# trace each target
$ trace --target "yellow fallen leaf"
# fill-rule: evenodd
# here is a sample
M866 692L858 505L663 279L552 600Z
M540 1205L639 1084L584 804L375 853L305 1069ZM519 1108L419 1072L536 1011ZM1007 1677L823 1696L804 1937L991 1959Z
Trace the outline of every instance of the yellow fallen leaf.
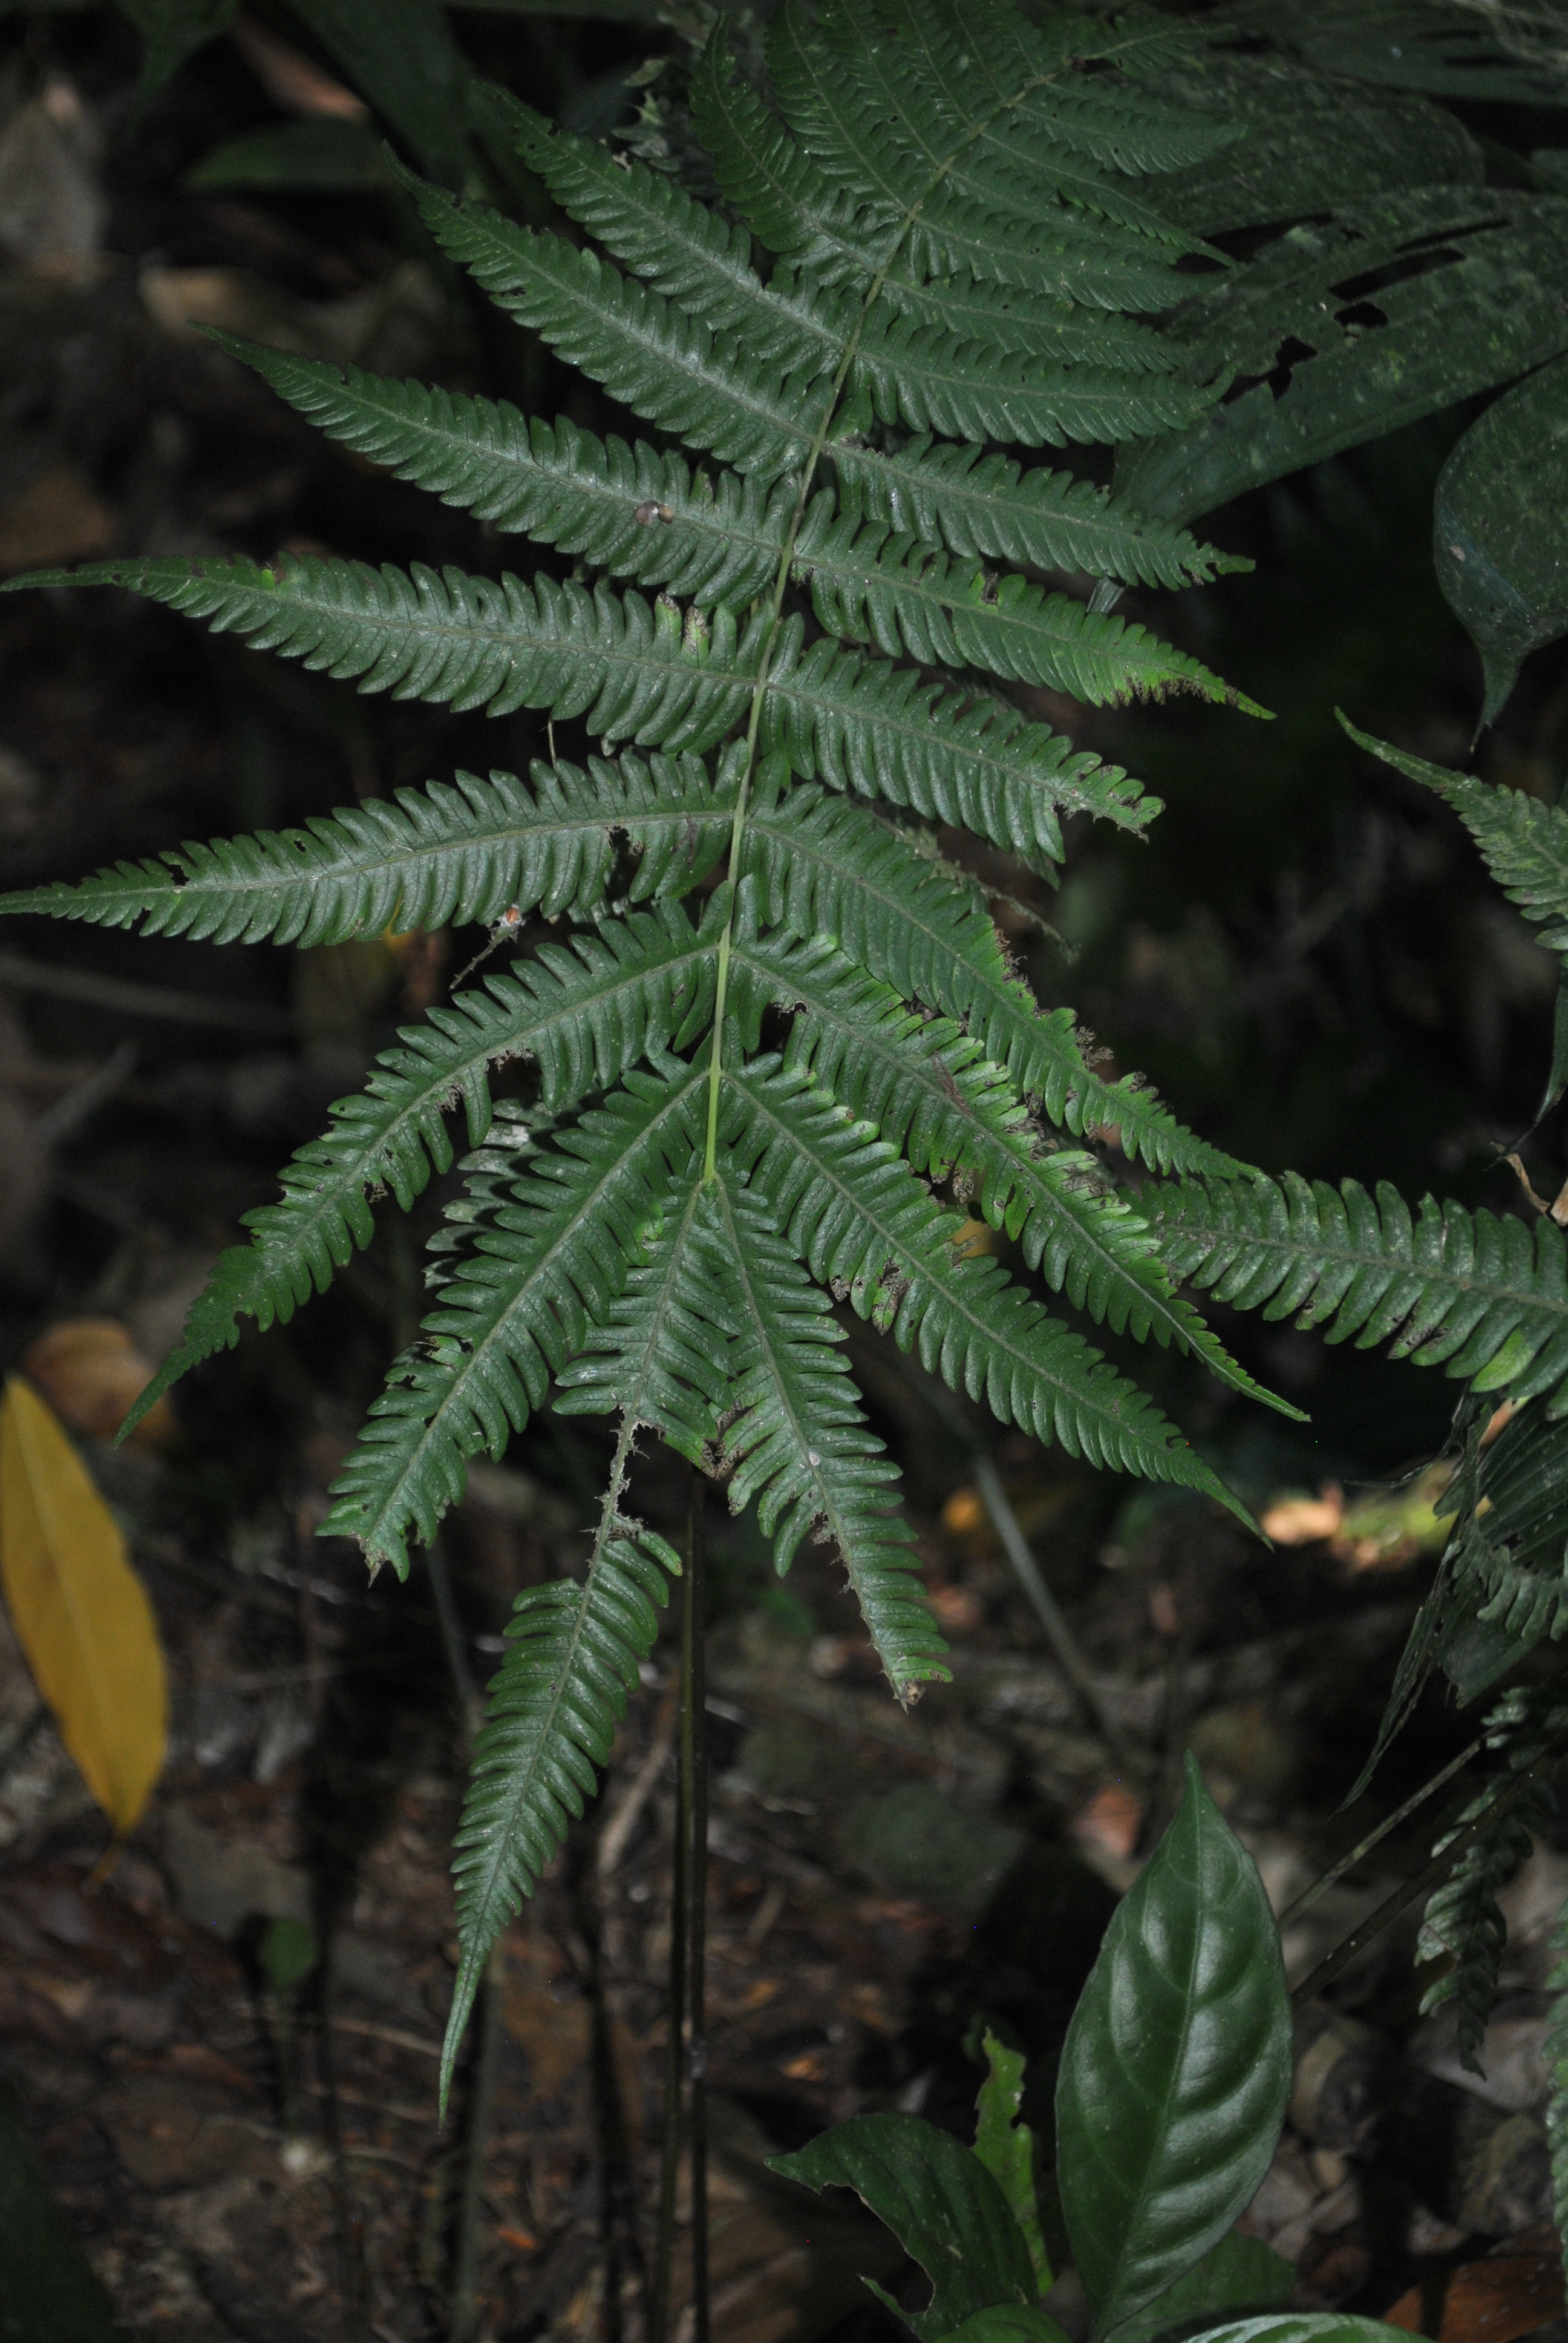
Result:
M119 1836L135 1826L161 1770L166 1752L167 1702L164 1659L148 1597L126 1557L123 1538L61 1423L42 1398L20 1377L10 1377L0 1403L0 1582L14 1630L65 1746Z

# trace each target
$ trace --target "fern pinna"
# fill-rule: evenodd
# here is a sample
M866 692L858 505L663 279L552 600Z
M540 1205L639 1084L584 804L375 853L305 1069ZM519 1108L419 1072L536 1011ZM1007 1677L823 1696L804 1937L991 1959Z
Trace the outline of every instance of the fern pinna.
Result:
M223 1258L139 1413L189 1367L302 1305L371 1237L373 1195L407 1206L454 1158L447 1111L461 1104L472 1149L431 1270L437 1302L373 1407L325 1526L399 1571L463 1491L467 1457L499 1453L554 1387L557 1409L619 1413L619 1441L584 1575L522 1596L477 1745L457 1864L462 1956L447 2067L491 1945L591 1792L678 1558L625 1511L633 1435L646 1425L757 1509L782 1571L807 1535L833 1543L898 1697L945 1673L895 1483L847 1371L830 1292L999 1416L1092 1462L1234 1500L1156 1405L994 1259L968 1257L938 1190L950 1180L1091 1321L1195 1352L1232 1385L1256 1390L1177 1291L1151 1227L1076 1140L1108 1135L1152 1171L1226 1182L1242 1168L1185 1130L1139 1081L1097 1072L1066 1009L1043 1014L1009 960L978 887L934 850L933 826L959 825L1044 869L1060 857L1062 816L1083 812L1137 831L1157 809L1131 779L1048 730L1007 688L1042 685L1094 703L1183 689L1248 705L1196 659L1030 572L1180 587L1227 566L1188 533L1022 451L1181 427L1223 391L1181 371L1151 325L1195 246L1145 192L1147 174L1198 164L1232 132L1148 95L1152 55L1180 26L1019 18L1000 0L805 9L789 0L771 27L769 104L735 68L719 29L696 65L690 99L719 203L495 96L518 148L575 228L545 233L409 178L428 233L497 302L654 433L607 439L493 402L228 344L336 440L571 565L498 580L322 558L112 561L71 576L135 590L373 692L581 723L580 758L412 790L282 833L215 841L6 899L4 907L169 934L307 943L539 913L572 927L407 1029ZM538 1076L525 1121L492 1108L489 1070L522 1058Z

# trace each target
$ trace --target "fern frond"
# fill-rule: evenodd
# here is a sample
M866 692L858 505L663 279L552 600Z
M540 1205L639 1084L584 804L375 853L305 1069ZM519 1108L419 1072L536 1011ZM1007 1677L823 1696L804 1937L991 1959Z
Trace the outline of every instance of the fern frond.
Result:
M459 1960L442 2055L441 2098L443 2113L459 2045L494 1943L513 1918L598 1786L595 1767L604 1764L654 1641L670 1576L680 1574L680 1559L663 1539L618 1514L625 1458L618 1454L585 1577L528 1589L518 1597L505 1634L510 1649L487 1690L485 1719L475 1743L454 1863Z
M952 1246L960 1221L940 1210L895 1150L799 1073L761 1059L726 1076L729 1160L750 1176L786 1239L819 1280L841 1288L859 1313L892 1334L902 1349L917 1344L922 1364L974 1399L983 1396L993 1415L1089 1462L1201 1490L1248 1519L1244 1509L1149 1399L1120 1375L1083 1338L1054 1320L990 1259L961 1259Z
M1301 1413L1270 1393L1232 1361L1197 1312L1176 1292L1150 1226L1108 1183L1096 1162L1081 1151L1046 1152L1006 1074L951 1020L926 1020L896 991L857 969L826 937L803 944L783 933L754 938L739 929L734 955L779 1006L802 1009L784 1053L785 1070L803 1072L858 1120L870 1122L915 1170L941 1183L956 1172L978 1184L978 1204L989 1223L1019 1242L1028 1263L1098 1323L1198 1354L1223 1382L1303 1422Z
M1174 586L1250 565L1204 547L1173 523L1146 516L1111 491L1066 474L1036 468L1024 471L1006 455L918 437L897 448L870 448L836 441L829 450L844 490L869 517L958 554Z
M713 157L716 180L735 208L770 250L822 282L868 286L881 267L888 267L890 297L897 304L904 282L919 287L931 273L947 279L956 273L949 265L930 271L924 256L893 250L906 223L900 204L869 200L831 178L736 70L721 20L706 46L693 77L692 109L698 135ZM1069 299L1112 310L1153 312L1170 307L1173 293L1168 247L1141 237L1098 236L1082 226L1052 240L1043 237L1037 220L1029 254L991 255L994 266L970 272L967 259L959 267L984 281L1005 282L1049 300Z
M1559 953L1568 953L1568 811L1559 805L1431 763L1359 730L1341 711L1340 721L1350 737L1366 752L1443 797L1454 809L1476 841L1491 872L1508 897L1533 921L1545 924L1538 941Z
M729 840L731 793L716 786L697 757L642 760L628 755L614 762L590 758L587 769L535 762L528 785L508 774L456 775L456 787L437 783L311 819L305 828L185 845L140 862L121 862L74 885L60 882L0 898L0 914L41 913L102 925L221 942L272 940L302 948L385 932L493 921L505 910L588 913L601 904L622 839L640 859L628 884L632 900L684 893L708 875Z
M1425 1907L1414 1956L1418 1964L1447 1957L1452 1966L1423 1993L1420 2012L1427 2016L1452 2000L1457 2003L1457 2037L1461 2065L1479 2077L1484 2074L1478 2054L1495 1998L1498 1973L1507 1937L1507 1923L1497 1901L1498 1894L1516 1875L1533 1849L1531 1823L1514 1807L1474 1842L1460 1858L1448 1880L1431 1896ZM1439 1855L1486 1801L1473 1801L1432 1851Z
M498 305L636 413L766 484L806 465L813 437L829 411L830 380L818 370L790 375L781 363L751 351L734 333L719 333L583 247L516 223L478 202L463 203L409 175L407 182L427 227L447 256L469 271Z
M1459 1523L1445 1559L1470 1610L1483 1622L1501 1629L1520 1652L1568 1633L1568 1443L1549 1411L1532 1406L1514 1417L1480 1459L1476 1469L1456 1484Z
M1352 1180L1335 1189L1287 1172L1278 1182L1260 1173L1244 1182L1213 1187L1187 1182L1144 1194L1171 1271L1231 1305L1322 1331L1331 1343L1354 1336L1359 1349L1389 1341L1391 1356L1437 1366L1481 1392L1508 1392L1521 1399L1549 1391L1553 1413L1568 1403L1568 1242L1547 1216L1525 1223L1425 1197L1415 1219L1392 1186L1380 1182L1375 1199Z
M1008 1073L1020 1096L1039 1095L1050 1118L1076 1132L1114 1126L1125 1152L1155 1167L1200 1169L1219 1179L1240 1175L1242 1167L1183 1128L1149 1089L1094 1075L1083 1057L1070 1009L1041 1014L1026 986L1012 974L979 892L855 803L828 799L809 788L797 788L774 805L762 796L747 824L765 918L805 936L827 932L873 975L957 1021Z
M1460 2064L1479 2077L1483 2075L1478 2054L1495 1998L1499 1967L1507 1939L1507 1926L1497 1898L1531 1855L1533 1841L1556 1803L1549 1782L1539 1779L1481 1832L1427 1903L1416 1949L1417 1963L1447 1957L1450 1966L1425 1990L1421 2006L1422 2016L1455 2000ZM1503 1784L1539 1762L1568 1724L1568 1705L1549 1691L1520 1688L1508 1694L1488 1717L1484 1738L1489 1748L1503 1756ZM1463 1811L1432 1848L1437 1856L1496 1798L1501 1784L1494 1779Z
M284 1200L244 1215L251 1243L226 1250L186 1317L181 1341L136 1403L123 1427L127 1433L173 1383L196 1364L238 1341L240 1318L286 1322L373 1236L370 1195L389 1186L402 1210L409 1210L434 1171L447 1172L453 1158L442 1114L461 1099L472 1146L481 1144L490 1123L487 1069L510 1059L528 1058L538 1065L540 1111L554 1112L596 1086L616 1082L648 1052L664 1048L683 1026L711 1015L722 902L710 907L700 933L676 903L603 927L598 934L543 947L535 959L428 1012L427 1024L402 1030L404 1047L381 1053L364 1094L335 1104L333 1129L298 1151L281 1174Z
M583 1345L620 1292L664 1186L693 1158L706 1070L678 1067L666 1080L632 1071L625 1087L561 1135L554 1148L534 1159L506 1205L480 1228L425 1325L422 1342L396 1363L337 1483L326 1533L357 1538L372 1564L387 1559L406 1575L409 1536L428 1540L442 1515L463 1493L466 1457L484 1450L498 1459L508 1438L540 1403L549 1381Z
M949 1676L940 1656L946 1648L911 1574L919 1567L912 1534L896 1511L897 1470L865 1423L827 1299L801 1271L759 1198L725 1166L711 1189L720 1220L735 1325L733 1419L724 1433L722 1449L732 1511L740 1512L755 1497L760 1528L773 1541L776 1566L784 1572L803 1538L812 1534L837 1547L875 1648L896 1694L907 1704L921 1682Z
M593 253L410 179L425 223L450 257L467 268L498 305L640 416L766 483L800 467L829 408L831 374L857 321L857 307L827 297L787 337L788 309L756 281L757 319L736 317L744 290L734 269L719 269L729 296L716 322L620 272ZM1061 445L1070 438L1141 439L1191 425L1213 402L1183 377L1078 366L1054 367L1037 355L1014 357L902 316L890 306L873 308L861 326L853 374L884 420L973 437Z
M1177 256L1193 247L1182 233L1050 127L1011 175L977 159L986 124L1030 97L1050 122L1047 84L1074 61L1047 49L1008 56L1009 75L987 81L971 70L973 56L945 92L920 77L918 55L909 45L884 37L870 10L823 6L816 21L825 38L814 38L797 0L788 0L770 27L768 62L781 109L799 140L831 179L901 223L910 266L928 277L968 273L979 279L1050 287L1037 258L1089 234L1101 249Z
M520 533L643 585L739 610L772 584L794 501L788 484L766 492L757 482L728 470L695 476L681 454L593 436L568 421L528 420L511 406L393 379L221 337L224 346L256 371L297 410L355 451L507 531Z

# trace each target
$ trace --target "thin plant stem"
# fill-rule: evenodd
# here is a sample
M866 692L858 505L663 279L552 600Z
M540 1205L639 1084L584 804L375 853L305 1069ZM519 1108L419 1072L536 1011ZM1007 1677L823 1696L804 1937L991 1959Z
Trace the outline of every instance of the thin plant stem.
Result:
M1300 1918L1334 1885L1365 1858L1378 1844L1428 1800L1481 1752L1485 1745L1485 1735L1479 1736L1459 1755L1366 1835L1298 1896L1280 1916L1278 1925L1282 1932Z
M690 2182L691 2276L695 2343L710 2343L710 2297L709 2260L706 1995L705 1990L706 1919L708 1873L708 1777L706 1735L705 1602L705 1486L702 1473L695 1466L690 1470L688 1593L683 1614L683 1703L679 1757L689 1826L688 1998L689 2016L688 2072Z
M693 1575L689 1551L680 1594L679 1783L671 1866L663 2137L649 2317L649 2343L667 2343L669 2334L678 2184L684 2130L685 2033L689 1905L689 1843L685 1755L689 1689L687 1661Z
M1560 1763L1564 1752L1561 1742L1510 1780L1464 1827L1413 1876L1401 1885L1292 1991L1292 2004L1300 2009L1330 1984L1414 1901L1438 1885L1473 1843Z
M1119 1764L1128 1772L1141 1771L1135 1753L1101 1696L1086 1660L1028 1544L990 1452L978 1446L970 1450L977 1487L1019 1583L1043 1626L1054 1654L1096 1728Z
M447 2326L448 2343L469 2343L478 2325L477 2276L485 2177L498 2072L504 1988L504 1950L499 1940L492 1949L479 1998L477 2048L467 2112ZM482 1721L483 1703L468 1664L443 1544L438 1536L427 1547L426 1561L439 1630L465 1750L470 1750Z
M480 1997L478 2049L469 2107L448 2328L449 2343L470 2343L478 2324L477 2277L479 2237L488 2146L498 2073L503 2000L503 1986L498 1948L492 1955Z

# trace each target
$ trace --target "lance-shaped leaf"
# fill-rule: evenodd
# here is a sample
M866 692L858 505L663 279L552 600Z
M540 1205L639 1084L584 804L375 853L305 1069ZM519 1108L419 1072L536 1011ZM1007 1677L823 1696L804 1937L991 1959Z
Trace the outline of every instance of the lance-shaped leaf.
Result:
M124 1537L58 1418L27 1382L12 1375L0 1400L0 1584L15 1634L67 1749L119 1840L136 1825L163 1767L167 1733L166 1673L156 1622L145 1588L127 1558Z
M1558 359L1502 396L1468 430L1444 463L1433 498L1433 554L1440 587L1482 654L1485 690L1478 730L1493 722L1512 691L1521 665L1530 652L1568 632L1568 567L1562 551L1568 530L1568 360Z
M1248 2204L1270 2166L1283 2118L1292 2072L1290 2007L1274 1920L1255 1865L1211 1799L1190 1755L1184 1800L1158 1849L1116 1911L1068 2031L1057 2089L1058 2173L1067 2231L1095 2314L1094 2336L1104 2338L1157 2297L1214 2245Z

